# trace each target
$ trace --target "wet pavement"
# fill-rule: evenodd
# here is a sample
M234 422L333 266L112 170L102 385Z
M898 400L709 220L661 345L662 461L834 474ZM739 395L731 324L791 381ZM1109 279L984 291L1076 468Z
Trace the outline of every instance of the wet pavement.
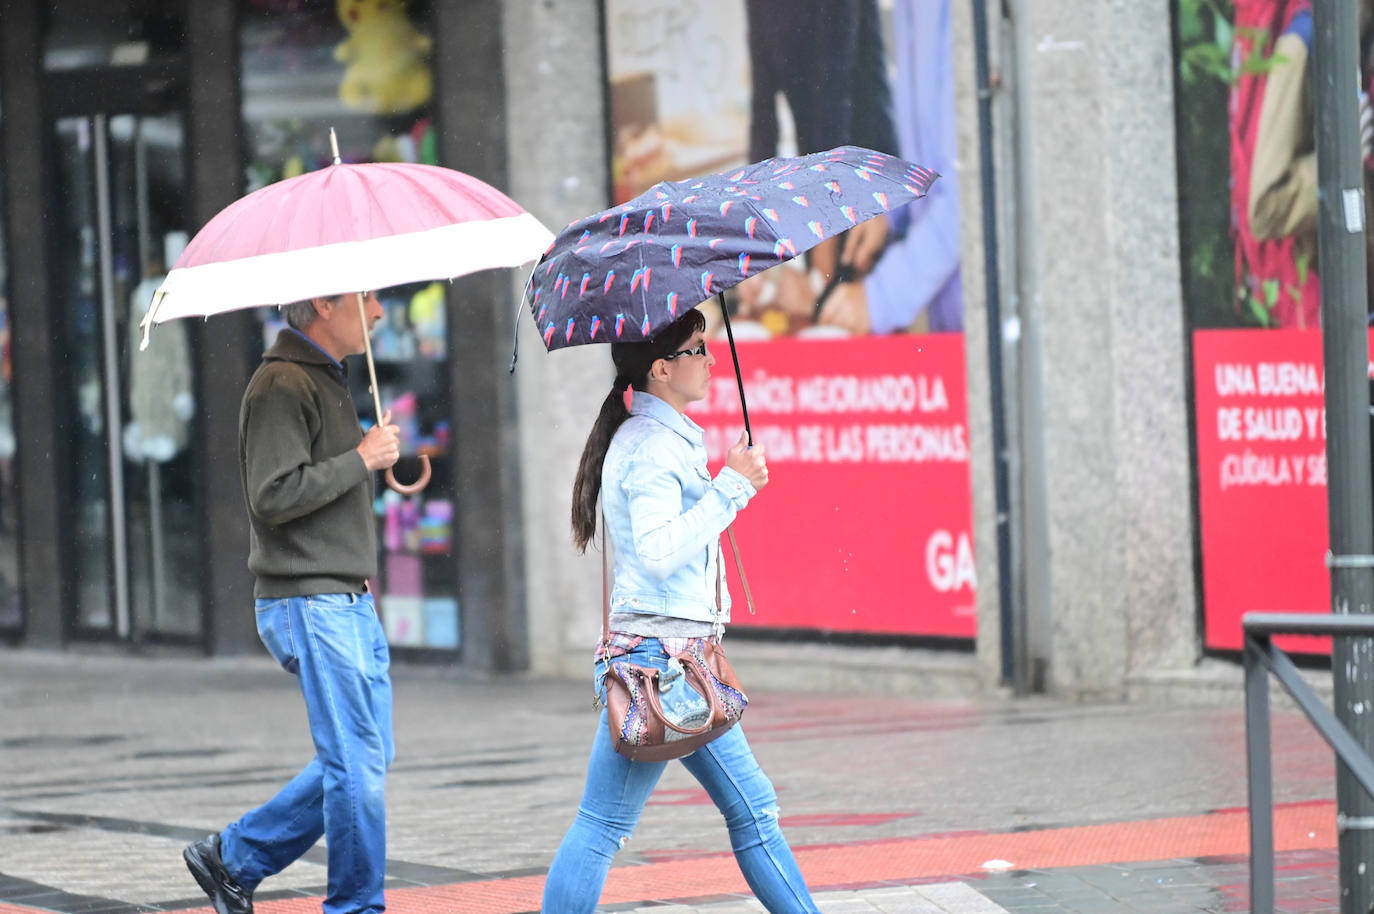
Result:
M754 690L744 727L780 798L783 826L823 912L844 912L1139 912L1248 911L1244 728L1239 691L1232 708L1069 703L1044 699L967 702ZM205 901L180 860L180 848L264 800L308 761L312 753L295 681L269 661L0 650L0 914L102 914L204 908ZM397 759L388 781L388 907L393 913L537 911L545 869L577 806L594 722L589 680L480 679L435 665L398 665L395 671ZM746 891L715 808L680 766L670 767L606 884L601 910L727 914L764 910ZM1292 914L1338 910L1333 754L1303 717L1278 710L1273 721L1278 910ZM256 893L259 914L318 913L325 879L323 847L318 847Z

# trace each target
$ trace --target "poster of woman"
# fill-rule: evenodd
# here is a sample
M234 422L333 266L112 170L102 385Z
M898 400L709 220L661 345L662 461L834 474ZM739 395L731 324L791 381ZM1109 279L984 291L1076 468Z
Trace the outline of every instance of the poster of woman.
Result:
M976 634L965 360L951 9L947 0L739 0L731 2L607 0L607 50L615 202L624 202L660 181L682 179L764 159L856 145L898 155L944 175L923 199L825 241L805 255L752 277L727 293L753 428L777 470L768 492L737 531L754 591L770 598L750 624L774 628L968 638ZM723 365L712 380L711 395L690 413L705 430L711 459L718 462L741 431L739 395L730 371ZM719 359L727 351L718 304L703 302L709 343Z

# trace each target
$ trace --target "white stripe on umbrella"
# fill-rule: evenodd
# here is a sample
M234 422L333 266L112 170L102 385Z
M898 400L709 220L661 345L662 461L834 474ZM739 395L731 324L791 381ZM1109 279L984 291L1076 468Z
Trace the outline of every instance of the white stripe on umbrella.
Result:
M147 347L151 326L171 319L210 315L240 308L288 304L309 298L376 289L418 281L446 279L485 269L517 266L532 259L531 251L543 251L553 240L552 233L528 212L487 221L460 223L422 231L241 258L169 271L142 323L142 349Z

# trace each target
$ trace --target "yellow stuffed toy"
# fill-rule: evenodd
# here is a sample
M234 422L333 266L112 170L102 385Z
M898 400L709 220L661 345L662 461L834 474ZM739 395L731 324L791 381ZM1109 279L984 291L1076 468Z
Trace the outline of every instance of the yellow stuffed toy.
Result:
M385 115L407 112L425 105L432 97L432 78L427 59L432 47L431 39L414 28L406 17L403 0L337 0L338 16L349 32L349 37L335 48L334 57L347 65L339 90L340 99L349 107L370 113Z

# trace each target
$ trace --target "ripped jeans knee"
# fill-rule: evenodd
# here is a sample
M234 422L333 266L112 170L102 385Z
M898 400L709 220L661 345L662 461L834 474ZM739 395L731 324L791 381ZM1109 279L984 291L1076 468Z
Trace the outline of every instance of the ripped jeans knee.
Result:
M751 798L742 797L739 802L722 811L731 840L732 848L737 851L766 844L773 840L781 840L780 809L776 795L769 786L766 794Z
M580 834L592 853L608 862L628 844L632 837L635 823L626 823L605 819L591 814L583 810L579 810L574 825L574 831Z

